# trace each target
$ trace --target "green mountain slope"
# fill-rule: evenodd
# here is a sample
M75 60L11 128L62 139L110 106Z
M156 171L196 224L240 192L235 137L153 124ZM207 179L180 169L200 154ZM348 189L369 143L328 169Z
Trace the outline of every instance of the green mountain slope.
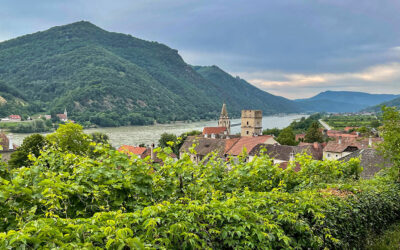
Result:
M123 34L108 32L88 22L77 22L0 43L0 78L7 86L20 92L26 102L24 105L16 104L15 108L21 113L45 112L60 113L67 107L71 118L80 121L88 121L104 126L114 126L134 124L148 124L154 121L163 122L178 120L210 119L217 118L222 102L226 101L231 112L237 113L255 96L262 101L274 96L255 88L243 81L232 83L236 89L253 89L247 92L233 91L217 82L207 80L182 60L177 51L159 43L146 41ZM252 107L263 109L266 113L294 112L298 111L295 105L290 105L291 102L283 98L277 98L287 105L281 106L271 102L259 102Z
M221 99L230 104L229 108L236 111L240 111L242 109L262 109L265 114L273 114L278 112L287 113L295 111L301 111L297 104L287 99L264 92L244 80L237 77L233 77L216 66L209 66L207 67L199 66L192 67L202 76L209 81L215 84L218 90L218 95Z
M400 109L400 96L399 98L393 99L393 100L381 103L381 104L366 108L364 111L373 112L380 112L382 107L382 106L395 107L399 107Z

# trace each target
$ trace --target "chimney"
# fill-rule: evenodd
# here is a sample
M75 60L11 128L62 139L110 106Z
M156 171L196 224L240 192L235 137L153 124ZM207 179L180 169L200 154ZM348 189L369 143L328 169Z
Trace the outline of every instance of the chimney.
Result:
M154 142L153 145L152 143L150 148L151 150L151 160L154 161L155 161L156 157L154 150L155 146Z
M13 150L14 149L12 140L12 136L14 135L10 134L9 134L8 138L9 136L9 150Z
M319 143L318 142L314 142L313 145L314 149L318 150L317 149L319 148Z
M368 140L369 147L372 147L372 136L369 136L369 142Z
M338 140L338 144L342 144L342 136L339 136Z

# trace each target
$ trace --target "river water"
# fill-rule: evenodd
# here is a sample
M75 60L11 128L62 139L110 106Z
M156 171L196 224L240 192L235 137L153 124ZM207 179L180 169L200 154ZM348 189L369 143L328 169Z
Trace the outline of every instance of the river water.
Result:
M101 132L107 134L113 147L118 147L122 145L138 145L142 143L149 145L153 143L157 143L161 134L165 132L179 135L185 132L196 130L202 131L203 127L210 126L217 126L217 121L202 121L200 122L186 123L182 122L170 124L163 124L144 126L130 126L110 128L102 128L84 129L85 133ZM307 115L303 115L295 114L296 115L274 116L265 116L262 123L263 129L272 128L283 128L288 126L293 121L299 119L304 116L307 117ZM20 145L25 137L30 134L13 134L12 136L14 144ZM232 134L240 133L240 125L238 126L234 126L230 129ZM238 119L232 119L230 124L240 124L240 118Z

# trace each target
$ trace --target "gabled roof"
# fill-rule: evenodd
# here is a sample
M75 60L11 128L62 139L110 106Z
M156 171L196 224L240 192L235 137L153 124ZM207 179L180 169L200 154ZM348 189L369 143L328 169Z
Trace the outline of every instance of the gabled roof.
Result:
M322 160L323 155L322 148L323 147L318 147L316 148L312 145L297 146L293 146L274 144L258 144L257 146L253 148L253 150L249 152L249 155L258 155L263 148L266 149L266 154L267 154L272 158L283 161L289 161L290 159L291 153L295 154L293 155L306 153L310 155L311 155L314 160Z
M376 147L376 144L382 141L382 139L378 137L373 137L375 138L358 138L360 139L354 138L343 138L339 144L339 140L333 141L329 141L328 143L324 149L325 152L335 152L339 153L343 152L349 147L355 147L358 149L365 149L370 148L369 144L369 140L371 140L372 146L372 148Z
M63 119L66 120L67 119L67 115L65 114L58 114L56 115L59 119Z
M208 134L208 135L215 134L223 134L226 130L227 132L227 128L225 127L204 127L203 130L203 135Z
M267 143L268 140L273 139L273 136L269 135L260 135L262 136L246 137L240 137L240 138L226 153L226 154L235 156L240 155L243 151L244 147L248 153L252 151L254 147L258 145L259 144L263 144Z
M224 154L227 141L231 141L230 140L222 139L216 139L206 138L199 136L189 136L185 141L181 147L180 150L182 152L189 152L189 148L191 148L194 144L196 145L195 150L197 154L198 155L202 155L204 156L212 152L217 152L217 153L221 158Z
M21 116L19 115L9 115L9 118L12 119L21 119Z
M391 165L391 163L383 158L383 156L379 154L377 150L370 148L366 149L362 149L354 152L340 159L339 160L347 162L348 161L353 158L360 158L361 160L360 164L363 168L363 171L361 173L361 177L364 178L370 179L371 178L378 172L383 168L392 166Z
M120 152L128 154L131 153L141 156L146 152L147 148L145 147L138 147L127 145L123 145L117 150Z

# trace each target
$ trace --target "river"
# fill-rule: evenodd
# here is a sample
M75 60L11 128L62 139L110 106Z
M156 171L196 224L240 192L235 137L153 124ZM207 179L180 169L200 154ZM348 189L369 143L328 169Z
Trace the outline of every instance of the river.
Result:
M144 126L127 126L123 127L101 128L85 129L84 132L89 134L95 132L101 132L108 135L111 143L114 147L118 147L122 145L138 145L142 143L149 145L153 143L157 143L161 134L165 132L179 135L185 132L196 130L202 131L203 127L210 126L217 126L217 120L213 121L206 121L187 123L181 122L170 124L163 124ZM293 121L302 117L307 117L307 115L303 115L295 114L296 115L274 116L265 116L262 121L263 129L272 128L283 128L288 126ZM20 145L25 137L30 134L13 134L12 136L14 144ZM231 133L233 134L240 133L240 125L231 128ZM240 118L238 119L232 119L230 124L240 124Z

